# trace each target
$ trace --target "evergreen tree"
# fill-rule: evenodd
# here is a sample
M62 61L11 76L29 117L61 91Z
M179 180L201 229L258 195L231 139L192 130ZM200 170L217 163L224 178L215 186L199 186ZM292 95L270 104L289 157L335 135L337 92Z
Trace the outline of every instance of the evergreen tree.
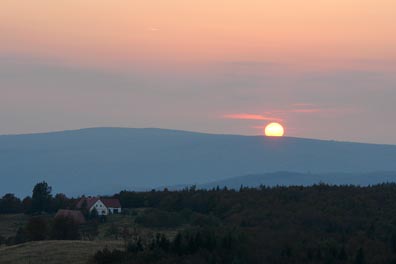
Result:
M357 264L361 264L365 263L365 260L363 248L360 247L357 252L354 263Z
M32 199L32 212L37 213L45 212L49 212L51 208L51 201L52 197L51 193L52 189L44 180L43 182L36 184L33 190Z

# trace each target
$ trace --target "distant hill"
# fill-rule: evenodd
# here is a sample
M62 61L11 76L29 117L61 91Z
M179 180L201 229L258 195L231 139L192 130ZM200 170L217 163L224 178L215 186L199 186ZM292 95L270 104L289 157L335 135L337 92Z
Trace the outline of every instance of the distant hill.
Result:
M294 138L269 138L258 136L218 135L179 131L154 129L105 128L94 128L70 131L37 134L0 136L0 195L10 191L20 196L30 194L33 185L39 181L46 180L53 186L55 192L63 192L69 195L84 194L109 194L124 189L137 189L180 184L201 184L244 175L259 174L277 171L291 171L316 174L335 172L354 173L365 173L373 171L396 171L396 146L352 143ZM297 177L294 182L303 181Z
M333 185L353 185L366 186L384 183L396 182L396 172L382 172L360 173L328 173L320 174L283 172L273 172L275 173L270 173L251 175L236 177L204 184L197 185L198 188L205 189L210 189L218 187L222 188L226 187L230 189L234 189L239 190L240 186L249 187L258 187L261 185L273 187L274 186L309 186L315 184L323 183ZM170 189L181 189L187 186L178 186L170 187Z

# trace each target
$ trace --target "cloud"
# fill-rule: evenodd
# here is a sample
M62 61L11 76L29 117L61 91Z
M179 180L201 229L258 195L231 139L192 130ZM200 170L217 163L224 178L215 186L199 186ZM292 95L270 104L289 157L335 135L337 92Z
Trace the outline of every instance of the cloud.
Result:
M262 112L264 114L253 114L245 113L227 114L222 116L223 118L230 119L252 120L267 121L283 122L285 120L291 119L293 115L298 114L334 114L341 113L345 111L345 109L329 108L322 108L318 107L313 104L303 103L296 103L291 105L291 108L287 109L288 108L282 109L278 109L270 111Z
M156 27L151 27L147 30L152 31L159 31L160 29Z
M309 103L308 103L295 103L291 105L294 107L312 107L316 105Z
M292 108L289 110L285 110L284 113L287 114L294 114L292 113L301 114L344 114L355 113L357 110L353 108L337 107L320 107L316 105L312 104L304 103L295 103L297 104L292 104Z
M246 67L265 68L269 68L282 66L282 65L273 61L264 61L246 60L242 61L242 60L240 61L232 61L228 62L230 65Z
M322 109L316 108L309 109L309 108L307 109L294 109L289 112L296 113L315 113L322 112Z
M251 120L255 120L272 121L282 121L282 119L275 117L265 116L257 114L250 114L242 113L240 114L228 114L223 116L224 118L231 119L236 119Z

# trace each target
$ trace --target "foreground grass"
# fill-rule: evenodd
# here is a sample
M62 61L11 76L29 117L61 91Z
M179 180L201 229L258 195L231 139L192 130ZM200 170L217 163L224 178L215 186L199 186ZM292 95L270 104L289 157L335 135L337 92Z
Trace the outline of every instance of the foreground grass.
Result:
M105 247L112 249L116 248L120 249L124 246L122 241L109 241L100 240L96 241L42 241L30 242L13 246L0 248L0 263L5 264L31 264L29 263L61 264L66 263L85 264L96 251Z
M124 247L123 234L124 229L128 230L129 235L137 235L149 241L157 232L163 234L170 239L174 237L178 231L185 227L167 228L153 228L140 226L135 223L136 217L144 213L145 209L136 209L133 214L121 215L108 215L106 223L100 223L98 227L98 235L94 241L76 240L78 241L53 241L55 240L30 242L11 246L0 245L0 264L14 263L19 264L42 263L58 264L63 263L86 263L97 251L107 247L110 249L118 248L122 249ZM0 235L4 237L11 237L15 235L19 227L25 226L29 219L29 215L19 214L9 214L7 215L0 215ZM53 215L44 215L51 221ZM114 232L114 226L118 232Z

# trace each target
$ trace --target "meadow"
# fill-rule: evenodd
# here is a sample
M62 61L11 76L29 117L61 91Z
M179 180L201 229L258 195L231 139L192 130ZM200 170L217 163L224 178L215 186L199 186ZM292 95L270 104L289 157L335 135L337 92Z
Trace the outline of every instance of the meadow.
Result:
M61 264L65 263L82 264L87 263L90 257L97 251L106 247L110 249L119 249L123 247L122 241L108 241L104 240L88 241L53 241L34 241L16 245L0 248L0 263L5 264L25 264L42 263Z

